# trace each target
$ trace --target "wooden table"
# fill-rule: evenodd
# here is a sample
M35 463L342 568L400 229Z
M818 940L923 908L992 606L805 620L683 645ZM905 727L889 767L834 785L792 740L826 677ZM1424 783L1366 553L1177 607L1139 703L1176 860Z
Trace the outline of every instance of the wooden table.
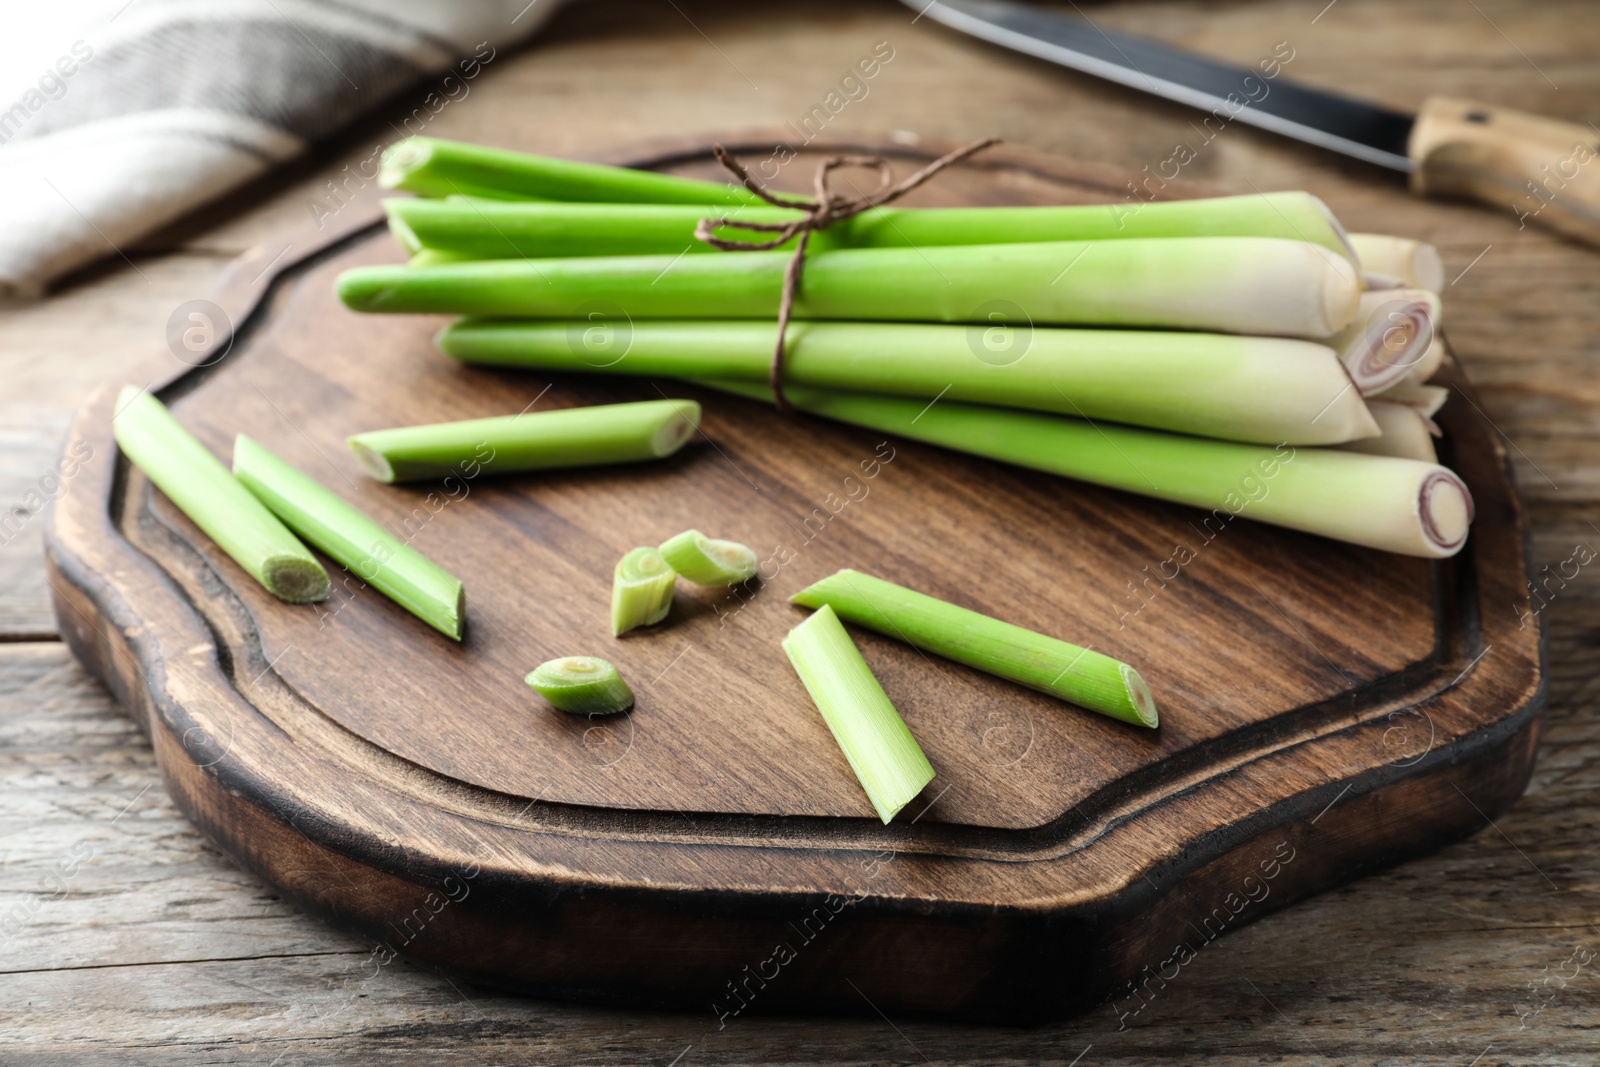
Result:
M0 1062L171 1063L431 1062L442 1056L471 1063L1107 1063L1574 1064L1594 1061L1600 1044L1600 855L1594 847L1600 770L1600 564L1584 565L1545 599L1552 682L1538 769L1524 801L1473 839L1279 913L1217 941L1147 1003L1125 1001L1038 1031L986 1030L875 1014L835 1021L742 1017L718 1032L714 1017L605 1010L505 997L396 962L380 967L369 946L293 911L210 848L167 801L144 739L58 642L38 547L43 520L23 503L52 466L67 417L93 385L161 349L168 315L185 300L206 296L231 256L336 207L325 184L390 140L427 88L402 95L309 160L271 178L65 283L44 303L0 313L0 508L24 521L0 559ZM829 119L826 134L963 140L994 132L1015 143L1139 171L1191 136L1191 113L964 40L893 4L829 3L758 11L740 3L593 2L562 13L530 49L498 56L464 99L428 119L426 132L560 154L602 155L639 140L798 123L878 41L894 51L868 93ZM1448 332L1483 396L1482 416L1507 438L1532 521L1536 567L1593 558L1600 537L1600 255L1477 209L1413 201L1384 175L1235 126L1207 145L1182 173L1228 192L1304 187L1323 195L1351 228L1411 234L1438 243L1446 259ZM1274 0L1262 3L1111 3L1083 7L1094 20L1248 63L1288 41L1290 76L1411 109L1430 91L1457 93L1579 121L1593 119L1600 86L1600 13L1583 0L1524 4L1431 0L1398 6L1375 0Z

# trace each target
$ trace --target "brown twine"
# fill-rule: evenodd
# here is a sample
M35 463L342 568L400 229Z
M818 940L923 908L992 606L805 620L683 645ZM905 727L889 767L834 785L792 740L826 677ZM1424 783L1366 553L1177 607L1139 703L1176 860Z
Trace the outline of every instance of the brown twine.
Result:
M777 337L770 374L770 384L778 410L790 410L783 386L786 334L800 281L810 235L876 206L886 204L915 189L942 170L998 142L1000 138L988 137L946 154L896 184L889 161L882 156L842 155L829 158L819 166L814 179L815 197L786 196L770 192L719 144L712 147L716 158L754 194L773 206L805 212L792 221L763 223L725 217L702 219L696 227L695 238L722 251L768 251L798 237L796 248L785 269L778 319ZM842 166L857 166L877 169L881 184L870 193L853 198L833 193L828 186L830 171ZM714 236L717 229L724 227L762 234L775 234L771 239L755 241L731 240Z

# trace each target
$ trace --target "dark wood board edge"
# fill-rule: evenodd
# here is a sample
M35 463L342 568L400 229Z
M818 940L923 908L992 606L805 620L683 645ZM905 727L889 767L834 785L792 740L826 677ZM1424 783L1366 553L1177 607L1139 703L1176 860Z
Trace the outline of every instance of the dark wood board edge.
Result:
M1098 947L1100 967L1086 968L1125 984L1174 944L1152 934L1171 925L1177 891L1219 890L1247 871L1256 848L1296 826L1320 824L1323 833L1363 818L1380 819L1388 799L1415 795L1430 817L1395 831L1390 848L1374 861L1358 839L1320 846L1323 864L1301 866L1271 902L1240 915L1239 925L1321 888L1472 832L1515 801L1529 777L1545 683L1542 619L1535 686L1490 729L1430 752L1417 773L1406 776L1369 771L1336 797L1310 790L1232 827L1209 847L1222 850L1156 871L1151 890L1134 884L1090 910L972 914L968 938L952 939L948 916L922 922L894 902L864 901L842 914L836 948L804 954L812 962L791 971L761 1008L853 1011L859 1005L824 989L826 976L855 961L858 985L876 1001L898 1010L994 1019L1032 1019L1089 1006L1096 998L1090 989L1053 988L1036 975L1062 970L1049 951L1074 924ZM143 637L117 591L98 577L59 535L54 513L47 538L48 570L61 629L73 651L109 685L151 736L167 786L182 808L221 848L296 901L342 926L382 940L387 920L443 876L415 858L366 849L376 862L363 864L337 852L337 835L321 841L297 826L291 841L280 818L224 788L183 739L195 726L175 703L156 707L144 679L161 680L167 671L161 648ZM408 955L502 985L514 973L451 957L451 925L491 921L511 899L572 907L571 930L626 929L632 921L685 924L685 913L715 914L718 920L699 940L724 947L707 960L679 958L664 977L665 988L714 990L730 959L726 945L759 945L771 922L740 914L751 901L710 891L694 901L657 893L617 891L602 903L568 887L497 884L498 874L484 867L480 904L449 908L438 941L408 945ZM244 322L277 278L311 257L323 255L380 221L377 210L351 218L291 259L270 245L241 259L215 297L237 322ZM305 850L313 865L364 886L379 886L387 911L351 911L350 902L326 899L324 882L306 884L259 860L276 838L285 855ZM925 958L928 970L963 978L938 1002L907 991L901 976L873 976L874 960L925 957L936 948L943 958ZM511 980L526 991L632 1003L681 1001L598 978L592 984ZM81 412L72 434L102 438L108 444L109 388ZM192 371L163 356L146 367L146 379L159 389ZM115 488L103 483L61 501L108 500ZM166 582L154 564L130 550L120 564L147 569L157 582ZM116 537L105 508L86 517L105 536ZM1527 536L1515 514L1508 526L1520 540L1526 570ZM1036 994L1024 997L1016 984L1031 973ZM1318 803L1334 805L1310 824L1307 812ZM802 896L790 901L799 912L816 899ZM1062 176L1060 164L1045 173Z

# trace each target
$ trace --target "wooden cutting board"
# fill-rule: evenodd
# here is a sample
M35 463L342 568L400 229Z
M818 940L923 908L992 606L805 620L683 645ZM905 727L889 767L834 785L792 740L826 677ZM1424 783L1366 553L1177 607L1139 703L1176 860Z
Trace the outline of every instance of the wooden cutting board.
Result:
M1518 624L1528 578L1521 513L1501 447L1460 371L1448 367L1442 455L1470 484L1479 514L1465 552L1432 564L1239 521L1220 527L1200 512L1016 469L663 381L501 373L458 366L431 347L440 318L356 316L333 298L332 279L346 267L401 259L368 202L242 258L209 308L183 309L171 349L127 381L152 387L219 456L245 431L364 509L464 579L469 634L456 646L335 567L336 594L322 607L283 605L254 584L119 456L108 428L114 382L80 412L69 440L83 467L55 509L46 548L62 633L147 731L173 799L228 854L299 905L375 941L374 967L398 953L485 982L558 998L684 1006L720 1026L748 1011L914 1012L1021 1021L1077 1011L1107 998L1131 1012L1216 937L1302 897L1473 831L1519 796L1530 774L1545 682L1539 626ZM802 614L786 596L849 565L1135 663L1161 705L1160 731L1137 730L863 632L857 641L939 775L892 826L882 827L778 646ZM342 439L362 429L664 396L702 401L705 436L657 465L392 487L366 479ZM665 626L612 639L606 607L614 560L690 526L756 546L770 579L741 592L680 592ZM910 199L921 204L1091 203L1121 200L1125 176L1002 149L951 171ZM554 713L521 682L536 662L574 652L613 659L639 695L631 715L595 721ZM714 177L704 150L673 146L632 163ZM802 189L820 156L812 149L784 169L786 184ZM934 153L890 148L903 172ZM732 146L750 159L766 157L766 141Z

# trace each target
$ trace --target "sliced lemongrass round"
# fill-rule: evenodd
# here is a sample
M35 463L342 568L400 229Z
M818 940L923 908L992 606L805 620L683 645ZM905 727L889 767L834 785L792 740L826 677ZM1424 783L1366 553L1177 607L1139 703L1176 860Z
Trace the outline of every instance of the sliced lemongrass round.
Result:
M1381 431L1381 436L1354 441L1338 446L1345 450L1411 459L1429 463L1437 463L1438 459L1433 440L1439 433L1438 428L1429 417L1416 407L1401 403L1372 400L1367 404Z
M1132 666L1088 649L1024 628L848 568L819 581L791 597L792 602L814 608L830 606L842 619L952 660L1129 723L1152 728L1160 725L1156 707L1147 684Z
M1370 288L1388 288L1411 287L1440 292L1444 283L1442 260L1435 246L1426 242L1390 235L1362 233L1352 233L1347 236L1358 258Z
M701 409L695 401L668 399L524 413L518 415L371 431L353 435L347 442L365 470L382 482L400 482L451 475L473 477L478 470L499 473L599 465L664 458L676 452L691 438L699 424Z
M677 572L667 563L658 549L646 546L632 549L617 563L614 572L612 599L612 624L614 636L638 627L656 624L664 618L670 609Z
M790 631L781 645L883 823L887 823L936 776L932 766L831 608L825 605Z
M659 550L667 565L691 582L708 586L731 586L755 576L758 564L756 552L748 546L737 542L708 538L699 531L690 529L662 543Z
M1437 295L1421 289L1393 289L1362 292L1358 312L1352 323L1327 341L1337 352L1362 395L1371 396L1412 375L1426 361L1430 347L1437 342L1436 332L1440 306Z
M331 584L326 571L298 538L165 409L151 393L129 386L120 392L112 427L119 448L185 515L242 568L277 597L295 604L325 600Z
M353 506L242 433L235 439L233 461L235 477L260 501L294 531L415 616L455 640L461 640L464 622L464 589L461 581Z
M634 694L615 666L605 659L586 656L570 656L543 662L525 677L525 682L559 710L573 714L592 715L606 715L620 713L632 707L635 701Z

